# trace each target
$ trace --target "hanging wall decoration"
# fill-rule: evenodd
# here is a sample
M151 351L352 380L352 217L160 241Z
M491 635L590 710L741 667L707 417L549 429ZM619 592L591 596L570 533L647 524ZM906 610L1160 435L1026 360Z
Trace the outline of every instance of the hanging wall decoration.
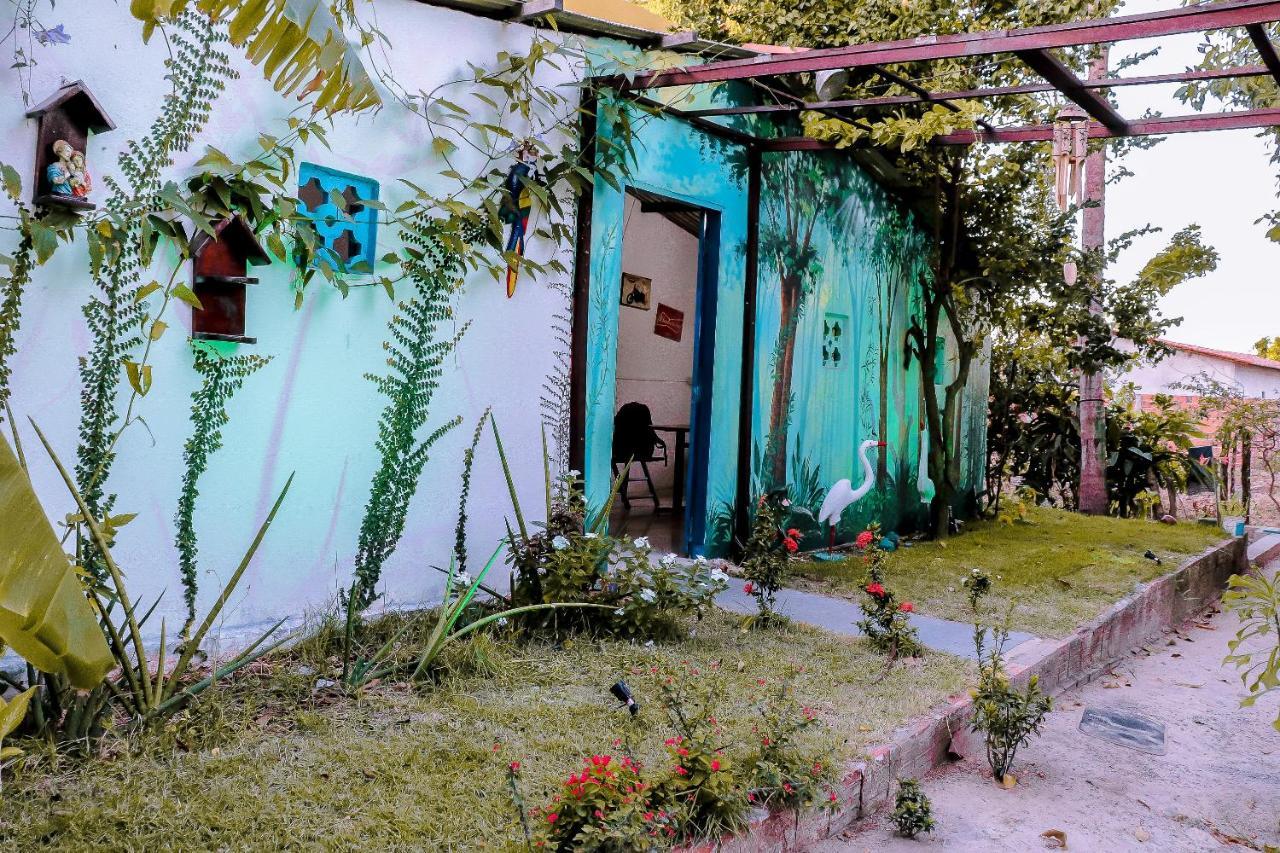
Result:
M86 153L89 134L110 131L116 127L96 99L80 80L64 85L48 98L27 112L27 117L39 119L35 160L34 203L41 205L56 205L77 210L89 210L95 207L90 200L93 184Z
M215 226L216 239L200 231L192 241L193 271L193 290L201 306L192 310L192 339L225 341L249 344L256 343L256 338L245 337L246 303L246 287L259 281L247 276L247 264L268 264L269 257L243 219L234 217L222 221Z
M622 276L621 295L620 300L622 305L642 310L649 310L651 303L651 296L652 282L650 278L623 272Z
M509 235L504 251L516 255L515 260L509 261L506 284L508 298L513 297L519 273L519 259L523 257L530 214L532 207L532 196L525 182L539 180L537 165L539 157L537 147L528 139L512 147L517 161L511 166L504 182L504 192L499 212L501 220L510 226Z
M681 340L684 320L684 312L659 302L655 318L654 334L677 342Z

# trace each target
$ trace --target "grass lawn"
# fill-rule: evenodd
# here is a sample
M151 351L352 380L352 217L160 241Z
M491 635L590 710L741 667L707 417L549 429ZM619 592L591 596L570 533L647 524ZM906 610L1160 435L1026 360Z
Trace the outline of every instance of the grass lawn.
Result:
M970 609L959 580L975 566L1001 577L988 601L1001 614L1011 605L1011 627L1047 637L1062 637L1098 615L1103 609L1132 592L1134 585L1171 571L1189 555L1197 554L1226 536L1219 528L1187 523L1169 526L1147 521L1085 516L1056 509L1034 508L1026 521L1008 525L984 521L967 524L963 533L944 542L918 542L889 555L888 582L898 597L915 603L919 613L971 622ZM864 580L861 560L855 557L843 562L794 562L795 573L821 586L857 598ZM1163 559L1163 566L1143 557L1148 548Z
M649 647L614 641L578 640L565 649L544 645L509 645L486 638L459 648L452 673L435 689L415 692L402 685L383 685L356 699L311 694L315 678L332 673L331 651L314 642L287 657L265 661L185 714L169 731L137 739L132 749L108 735L105 758L87 762L56 759L29 743L27 764L5 778L0 838L27 850L42 844L71 850L294 849L501 849L520 838L517 817L505 787L505 767L516 758L523 764L526 802L533 807L548 801L551 789L593 752L611 752L614 738L628 734L628 719L606 692L617 676L625 674L643 708L630 735L640 759L656 767L670 730L659 702L658 675L650 668L707 667L718 660L725 693L716 713L731 733L749 734L761 678L772 689L798 664L805 668L792 679L797 700L816 709L828 726L803 733L813 748L834 748L838 757L855 757L903 721L965 687L974 674L969 663L938 653L901 664L876 683L884 661L862 642L795 626L743 635L735 618L718 612L693 626L694 636L686 642Z

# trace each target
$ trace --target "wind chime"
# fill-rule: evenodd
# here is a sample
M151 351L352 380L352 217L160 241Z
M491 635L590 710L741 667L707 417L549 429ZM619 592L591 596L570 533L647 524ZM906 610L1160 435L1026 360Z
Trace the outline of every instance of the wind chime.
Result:
M1080 205L1084 202L1083 178L1085 161L1088 155L1088 125L1087 116L1080 108L1070 105L1060 110L1054 125L1053 148L1053 159L1055 167L1055 196L1059 208L1065 212L1073 205ZM1068 286L1074 286L1079 271L1074 260L1068 260L1064 265L1064 276Z

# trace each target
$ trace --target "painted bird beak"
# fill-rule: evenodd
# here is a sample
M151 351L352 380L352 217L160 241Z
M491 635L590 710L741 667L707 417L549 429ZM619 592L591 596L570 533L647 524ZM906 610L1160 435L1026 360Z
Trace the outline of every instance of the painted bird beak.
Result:
M876 446L879 447L887 447L887 443L883 441L879 441L881 442L877 442Z

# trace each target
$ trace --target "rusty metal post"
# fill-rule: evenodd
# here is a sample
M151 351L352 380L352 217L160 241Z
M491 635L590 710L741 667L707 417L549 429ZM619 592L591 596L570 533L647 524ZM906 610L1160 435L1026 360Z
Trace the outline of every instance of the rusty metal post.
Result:
M1079 420L1081 444L1079 510L1087 514L1105 514L1109 508L1105 475L1106 461L1104 400L1102 376L1099 372L1082 370L1079 376ZM1105 192L1107 159L1105 145L1099 145L1097 150L1088 155L1085 165L1085 196L1090 205L1083 210L1082 247L1086 254L1102 255L1105 251ZM1091 64L1090 79L1105 77L1108 69L1108 49L1103 45L1099 56ZM1099 281L1086 281L1084 285L1090 289L1090 314L1100 314L1102 309L1096 297ZM1105 274L1099 266L1099 277Z

